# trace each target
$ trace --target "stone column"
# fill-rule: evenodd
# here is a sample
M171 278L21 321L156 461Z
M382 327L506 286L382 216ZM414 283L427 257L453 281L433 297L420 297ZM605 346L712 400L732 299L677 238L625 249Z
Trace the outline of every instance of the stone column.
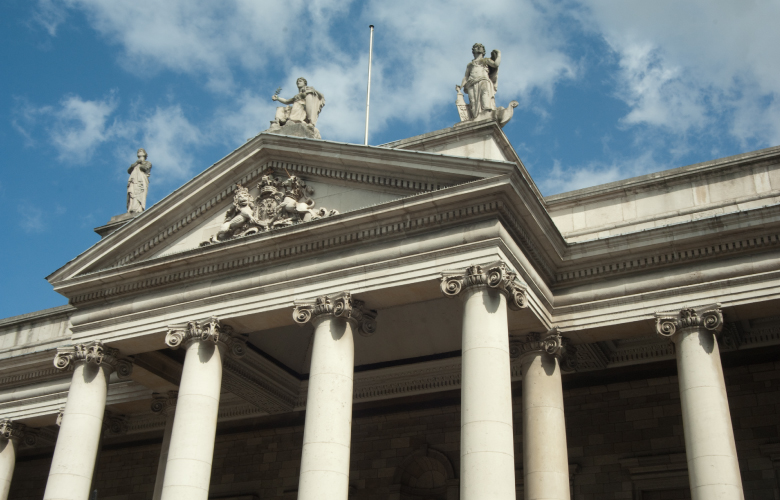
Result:
M720 306L717 304L698 308L687 308L671 314L657 314L657 333L672 340L675 344L690 487L693 500L732 499L744 499L735 443L718 345L715 336L723 327L723 318Z
M62 417L49 476L44 495L44 500L86 500L89 495L101 435L110 373L121 365L123 371L127 370L129 363L118 359L118 350L103 346L102 342L94 341L89 343L59 348L54 363L56 368L63 370L73 367L73 374L66 404Z
M165 500L207 500L209 489L222 379L222 361L226 351L235 356L242 356L245 352L245 344L232 334L230 327L221 324L216 317L202 323L191 321L182 329L170 328L165 340L167 345L174 350L183 347L186 351L178 395L177 406L170 439L161 498Z
M16 456L16 450L24 436L25 425L6 419L0 420L0 500L7 500L15 466Z
M460 496L462 500L488 499L493 500L507 500L515 498L513 423L507 306L515 310L526 307L526 288L517 278L516 274L500 261L486 266L471 266L464 272L443 272L441 287L444 294L450 297L462 295L464 302L462 340L462 372Z
M353 331L357 329L361 334L368 335L374 333L376 312L366 310L362 301L352 298L348 291L333 295L319 297L314 301L296 302L292 318L301 325L311 321L315 328L309 377L298 495L298 500L347 500L349 482L354 359Z
M544 334L534 333L517 342L512 342L512 354L520 357L522 373L523 462L525 500L570 500L570 480L563 401L561 373L561 360L566 351L559 331L555 328Z
M153 400L151 407L152 412L161 414L166 417L166 421L155 483L153 494L153 500L161 500L162 496L162 492L173 426L178 391L169 391L167 396L156 396Z

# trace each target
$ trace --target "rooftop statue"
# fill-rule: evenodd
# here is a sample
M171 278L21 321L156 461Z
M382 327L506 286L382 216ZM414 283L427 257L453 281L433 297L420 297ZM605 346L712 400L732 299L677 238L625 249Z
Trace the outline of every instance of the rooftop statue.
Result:
M148 191L149 181L152 165L147 159L148 155L142 147L137 153L138 160L128 168L129 177L127 187L127 213L139 213L145 210Z
M275 117L270 126L265 132L288 135L321 139L320 133L316 128L318 117L325 104L325 99L322 93L309 86L307 80L301 77L297 79L298 94L289 99L285 99L278 96L280 89L272 96L272 100L277 101L285 105L276 109Z
M457 95L456 104L462 122L469 121L496 120L502 127L511 119L514 108L518 106L518 101L511 101L508 108L496 107L495 96L497 89L497 81L498 71L501 60L501 54L499 50L493 50L489 58L485 57L486 51L482 44L477 43L472 46L473 60L468 63L461 85L456 86ZM469 98L470 103L466 104L461 89L465 90Z

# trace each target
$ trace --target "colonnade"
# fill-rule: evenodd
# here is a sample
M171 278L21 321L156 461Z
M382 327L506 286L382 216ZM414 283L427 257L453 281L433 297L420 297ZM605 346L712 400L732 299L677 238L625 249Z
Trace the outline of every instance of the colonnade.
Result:
M526 287L502 261L442 274L441 290L448 297L462 297L462 339L460 500L506 500L515 499L515 472L508 311L527 307ZM298 324L311 323L314 329L298 492L299 500L348 499L354 363L353 334L371 335L376 329L376 314L346 291L295 304L293 318ZM215 440L224 355L242 357L246 344L227 327L214 318L204 323L190 322L184 328L168 330L166 345L186 351L179 391L155 399L151 408L167 417L153 500L207 500ZM718 305L657 315L657 332L675 342L692 499L741 499L743 494L718 347L714 336L724 324ZM566 342L557 328L547 332L531 334L511 346L520 359L522 374L523 469L526 500L570 500L568 463L560 364L567 354ZM72 381L43 499L87 500L98 447L110 373L121 363L118 352L97 342L59 349L54 363L59 369L74 368ZM0 420L0 500L7 498L21 427Z

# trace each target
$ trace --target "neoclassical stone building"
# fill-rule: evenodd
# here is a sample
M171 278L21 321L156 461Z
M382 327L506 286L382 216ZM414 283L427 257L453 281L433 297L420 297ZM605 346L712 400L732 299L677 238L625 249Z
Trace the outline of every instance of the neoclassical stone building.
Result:
M0 499L325 499L332 500L633 499L777 499L780 462L780 243L780 148L773 148L543 198L496 121L473 122L376 147L261 133L147 210L98 229L105 238L47 277L69 305L0 321Z

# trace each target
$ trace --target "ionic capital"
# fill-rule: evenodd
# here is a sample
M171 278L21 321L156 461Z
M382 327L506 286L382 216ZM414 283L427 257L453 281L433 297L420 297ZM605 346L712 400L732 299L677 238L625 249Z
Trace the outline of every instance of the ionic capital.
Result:
M54 365L57 369L64 370L71 368L76 364L82 362L101 366L108 366L113 370L117 370L120 378L125 378L129 376L132 371L132 359L119 359L119 350L105 346L101 341L92 341L87 343L57 348L57 353L54 359Z
M377 311L367 309L364 302L353 297L350 292L341 292L336 294L320 296L310 301L295 301L294 305L293 318L296 323L302 324L328 316L342 318L356 327L359 333L364 336L369 336L375 333L377 326L376 321Z
M178 391L169 391L166 395L158 394L154 395L151 405L151 411L154 413L158 413L166 416L175 412L178 394Z
M498 261L487 265L474 265L469 267L464 271L442 271L441 289L445 296L454 297L458 295L464 290L470 287L484 286L498 290L506 296L511 310L518 310L527 307L527 286L517 278L517 274L502 261Z
M12 439L21 440L25 437L26 431L25 433L26 425L7 419L2 419L0 422L0 439L10 440Z
M230 326L221 323L218 318L212 317L204 321L191 321L182 327L168 327L168 332L165 339L166 345L172 349L175 350L183 346L185 347L194 341L200 341L211 342L215 344L222 344L227 348L231 356L236 357L242 357L246 352L246 344L244 340L238 337Z
M554 327L545 333L532 332L518 339L510 339L510 358L516 359L532 353L542 353L558 357L563 371L573 371L576 367L576 347L568 342L568 340L562 336L558 328Z
M718 334L723 329L723 315L719 304L715 304L696 308L683 308L679 312L669 313L656 313L656 332L663 337L668 338L673 337L676 333L689 328L695 328L710 331L714 334Z
M105 411L102 425L102 429L104 436L113 435L121 435L126 434L128 429L127 420L124 416L117 415L109 411Z

